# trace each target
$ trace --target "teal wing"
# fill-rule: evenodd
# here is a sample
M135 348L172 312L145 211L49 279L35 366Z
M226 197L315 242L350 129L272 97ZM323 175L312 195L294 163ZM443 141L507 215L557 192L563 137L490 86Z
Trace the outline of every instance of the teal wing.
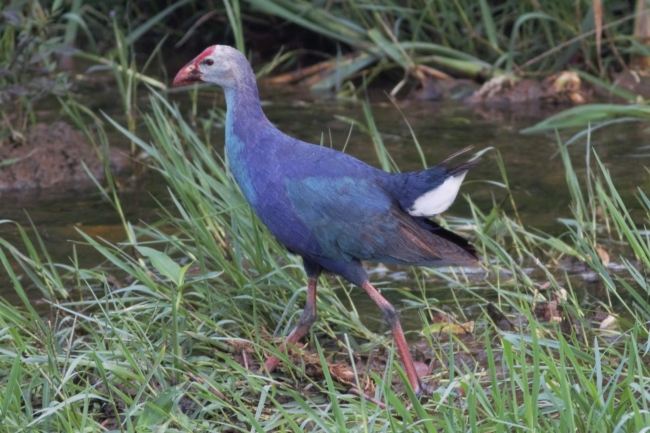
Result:
M383 189L371 180L348 177L309 177L301 179L288 179L286 183L288 196L293 212L309 230L313 241L317 243L319 254L333 260L348 262L353 259L402 264L429 262L441 259L441 255L431 240L431 235L406 214Z

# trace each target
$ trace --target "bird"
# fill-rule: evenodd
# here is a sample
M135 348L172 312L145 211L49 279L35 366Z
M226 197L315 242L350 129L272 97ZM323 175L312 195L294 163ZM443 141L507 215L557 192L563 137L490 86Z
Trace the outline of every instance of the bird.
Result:
M223 89L227 106L225 128L225 153L229 168L245 199L269 231L288 251L301 257L307 278L306 304L296 326L280 346L281 353L305 336L316 319L317 280L324 273L334 274L363 289L377 305L390 328L408 380L416 395L422 395L426 390L417 373L396 310L371 283L363 265L364 261L401 265L424 266L478 266L476 249L464 238L442 227L429 218L447 210L454 201L465 176L480 160L471 160L450 168L447 161L419 172L389 173L333 148L303 142L280 131L267 118L262 110L255 75L249 62L243 53L228 45L214 45L207 48L182 68L172 81L174 87L201 82L216 84ZM278 356L269 356L261 368L269 374L279 365Z

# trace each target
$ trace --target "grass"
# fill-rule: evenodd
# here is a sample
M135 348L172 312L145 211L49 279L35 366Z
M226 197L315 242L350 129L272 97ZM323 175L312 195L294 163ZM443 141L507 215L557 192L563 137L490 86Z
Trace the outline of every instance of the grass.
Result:
M0 299L0 424L6 432L69 431L431 431L642 431L650 422L650 289L645 273L650 264L647 232L635 224L598 156L587 147L587 178L579 179L564 145L560 143L572 205L570 215L565 215L566 234L558 239L524 226L509 196L509 183L502 164L504 198L491 209L480 209L471 203L472 219L447 221L456 230L469 230L488 274L477 276L462 270L425 269L411 271L416 290L402 291L389 282L380 284L386 294L396 293L404 299L402 314L420 314L424 330L419 346L433 366L428 379L436 392L420 401L400 385L404 375L395 361L390 334L372 332L350 296L350 286L336 278L321 279L318 303L319 318L305 347L270 378L253 369L271 352L289 361L276 347L278 339L289 332L305 303L305 278L299 262L276 243L245 203L223 161L163 97L153 93L150 113L142 116L152 142L143 141L126 127L107 119L145 152L167 183L176 209L162 209L162 222L146 226L123 219L128 240L116 245L85 235L70 263L53 263L38 238L31 239L21 230L23 245L11 245L0 238L0 261L23 305L15 306ZM574 261L593 271L604 286L606 297L585 300L566 264ZM370 377L376 386L367 388L388 410L347 392L355 376L360 384ZM80 269L75 258L89 247L101 253L106 261L94 269ZM374 137L375 147L385 165L394 169L375 127L368 105L365 130ZM92 128L100 147L108 143L100 125L87 120L71 106L68 112L80 127ZM450 325L475 320L473 337L468 339L450 327L436 326L442 320ZM121 213L118 196L109 177L107 197ZM639 205L648 215L650 199L639 189ZM487 313L493 306L507 315L506 323ZM36 310L30 300L44 297L47 307ZM606 265L605 247L618 266ZM465 318L467 305L474 306L475 314Z
M163 97L153 92L149 114L137 113L137 94L141 82L164 90L164 84L143 74L163 45L160 41L144 66L136 69L134 43L145 33L164 25L176 6L140 3L130 11L140 18L136 25L122 27L116 18L73 0L63 39L70 44L95 19L118 47L100 55L91 34L87 51L76 53L114 71L127 125L100 118L72 101L63 101L66 113L101 153L109 144L101 123L118 127L167 182L175 209L161 208L162 220L149 226L127 220L121 209L120 196L109 172L106 196L122 219L127 236L123 243L113 244L85 235L69 263L53 263L39 238L30 238L20 226L22 245L13 245L0 238L0 260L22 305L13 305L0 298L0 427L6 432L97 431L448 431L643 431L650 422L650 289L646 275L650 260L647 230L634 222L650 213L650 199L639 189L638 204L623 203L600 158L589 148L591 128L559 146L572 199L570 214L561 215L567 232L556 238L526 226L518 215L505 168L500 162L503 194L490 210L471 204L472 218L442 221L456 231L472 237L481 255L484 273L439 269L410 270L410 291L390 281L377 281L385 294L401 298L402 315L420 316L419 352L432 367L428 379L436 391L430 398L419 400L399 384L406 380L395 359L390 336L354 304L354 292L345 282L331 277L319 281L318 319L306 346L290 357L277 351L277 343L295 324L305 300L305 278L299 260L280 247L246 205L222 159ZM410 74L421 66L508 70L545 54L558 40L589 34L588 14L577 22L574 8L551 2L515 15L511 1L490 16L488 2L411 2L407 8L388 2L335 2L329 11L311 8L307 2L228 0L222 6L238 48L244 49L244 25L250 6L275 8L277 15L361 50L361 56L338 53L336 75L320 82L347 91L358 91L342 82L373 64L366 81L399 67ZM582 107L548 119L527 132L537 132L601 121L596 126L648 117L644 106L632 106L606 113L607 107ZM535 74L561 66L578 51L593 65L594 43L580 39L535 63ZM343 118L371 136L382 169L398 170L376 127L369 104L363 106L365 123ZM605 288L597 300L580 288L573 262L593 273ZM579 177L565 147L579 140L587 142L585 179ZM262 360L273 352L286 362L271 378L254 372ZM80 268L76 258L92 247L106 259L96 268ZM389 409L347 392L357 382ZM137 121L143 122L152 142L143 141L135 131ZM466 337L459 329L474 321L473 335ZM138 8L144 4L155 12L147 20ZM293 53L278 55L273 64L293 59ZM202 9L189 0L185 6L200 15ZM34 298L46 299L45 308L32 305ZM485 155L501 161L497 151L487 150ZM624 34L616 34L616 43L627 43ZM577 2L588 10L593 2ZM505 312L505 320L492 312Z
M634 12L631 4L607 4L589 0L570 2L553 1L543 2L498 2L462 0L410 0L406 2L387 0L342 1L318 4L307 0L247 0L253 11L261 11L340 44L356 54L350 57L330 59L331 74L318 73L324 78L310 84L317 89L334 87L333 77L349 82L362 73L369 79L362 84L367 85L383 72L400 71L406 80L407 75L423 81L428 77L439 79L448 73L481 81L505 73L546 76L577 64L580 70L601 78L611 69L627 68L624 63L630 55L644 55L646 51L632 36ZM400 80L393 92L398 92L404 82Z
M66 53L55 28L57 11L53 9L44 8L36 1L27 2L4 2L0 7L0 145L6 141L21 144L25 141L25 131L28 125L35 123L35 107L38 102L51 95L64 95L70 87L68 72L57 70L56 56ZM68 37L74 35L72 27Z

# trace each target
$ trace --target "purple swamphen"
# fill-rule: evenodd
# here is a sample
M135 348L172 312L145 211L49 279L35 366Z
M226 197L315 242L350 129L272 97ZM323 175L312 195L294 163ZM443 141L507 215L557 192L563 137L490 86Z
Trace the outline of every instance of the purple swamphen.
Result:
M227 105L226 128L226 154L230 169L245 198L268 229L289 251L302 257L308 280L307 302L297 325L280 349L296 343L306 334L316 318L316 296L317 280L323 271L338 275L363 288L378 305L390 327L411 386L418 395L423 391L395 309L370 283L361 260L405 265L444 266L474 266L478 264L475 250L465 239L443 228L427 218L446 210L452 203L468 170L479 162L471 161L449 169L443 164L418 172L390 174L346 154L326 147L305 143L289 136L274 127L262 112L254 73L245 56L232 47L216 45L208 48L179 71L172 84L177 86L198 82L215 83L224 89ZM272 355L266 360L264 368L270 373L280 361Z

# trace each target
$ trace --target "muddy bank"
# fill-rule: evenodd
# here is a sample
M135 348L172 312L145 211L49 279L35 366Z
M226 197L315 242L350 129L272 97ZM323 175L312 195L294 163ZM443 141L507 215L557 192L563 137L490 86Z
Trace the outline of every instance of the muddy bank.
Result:
M19 145L3 144L0 148L0 191L17 191L33 189L53 189L73 191L93 187L94 183L88 173L102 182L105 177L103 164L96 151L86 140L83 134L64 122L57 122L50 126L40 123L31 128L27 133L25 144ZM114 173L124 172L130 165L130 160L124 151L111 148L109 152L109 166ZM89 172L84 167L85 164Z

